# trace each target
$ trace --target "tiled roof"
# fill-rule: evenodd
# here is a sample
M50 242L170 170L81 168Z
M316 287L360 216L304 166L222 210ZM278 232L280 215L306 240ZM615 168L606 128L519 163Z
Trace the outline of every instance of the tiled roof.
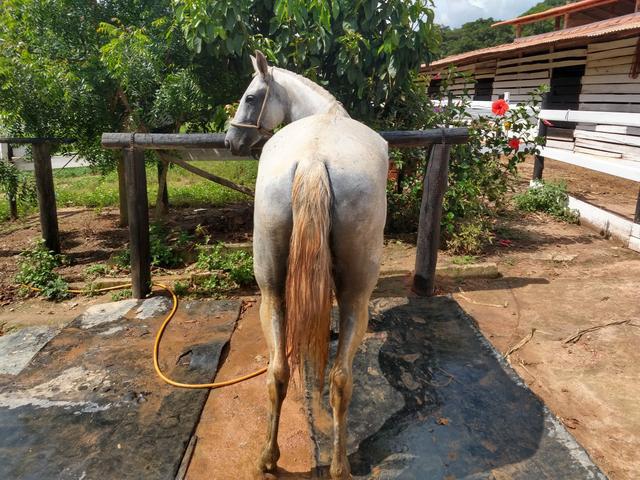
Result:
M618 2L618 0L582 0L576 2L542 11L534 14L527 15L504 21L501 21L493 24L492 26L525 24L570 13L612 4Z
M533 36L518 38L512 43L481 49L447 57L433 62L428 66L429 68L445 66L452 64L464 63L483 57L491 58L501 53L512 52L541 45L552 44L572 40L604 36L616 33L636 30L640 31L640 12L583 25ZM428 68L424 65L423 69Z

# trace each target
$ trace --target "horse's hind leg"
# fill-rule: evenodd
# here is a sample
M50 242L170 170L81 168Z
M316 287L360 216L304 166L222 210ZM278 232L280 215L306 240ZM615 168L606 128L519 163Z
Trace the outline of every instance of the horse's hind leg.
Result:
M284 299L282 294L263 291L260 315L265 338L269 348L269 365L267 373L267 385L270 404L268 418L267 437L258 464L258 469L262 472L275 472L280 454L277 440L282 403L286 395L289 378L289 371L285 351L284 320Z
M262 297L260 309L260 317L264 335L269 351L269 365L267 373L267 384L269 399L269 407L267 437L257 465L259 472L275 472L280 454L277 439L282 404L287 392L289 377L289 369L285 349L285 323L284 307L286 272L290 226L289 218L285 218L276 228L263 229L257 221L254 231L254 260L256 279L260 288Z
M356 239L352 241L343 238L343 242L335 242L335 265L334 278L340 314L340 325L338 349L335 361L330 373L330 400L333 411L333 431L334 435L332 460L330 471L332 479L350 479L350 469L346 451L347 435L347 414L352 395L353 383L352 366L354 357L367 329L368 321L368 302L377 279L382 245L381 227L379 232L372 232L367 241Z
M353 384L352 366L353 360L367 328L368 318L368 303L370 292L366 291L358 295L341 298L338 293L338 300L340 311L340 330L338 350L335 362L330 373L330 401L333 411L333 432L334 436L332 458L330 469L331 479L350 479L350 468L346 453L347 431L347 412L351 400Z

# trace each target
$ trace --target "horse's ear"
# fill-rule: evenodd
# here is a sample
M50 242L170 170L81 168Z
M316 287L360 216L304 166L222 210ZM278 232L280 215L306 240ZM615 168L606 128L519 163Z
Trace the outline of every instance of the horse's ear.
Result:
M254 64L254 69L263 76L265 80L268 80L270 75L269 71L269 67L265 55L260 51L256 49L255 54Z
M250 57L255 73L259 73L258 70L258 66L256 58L254 55L250 55Z

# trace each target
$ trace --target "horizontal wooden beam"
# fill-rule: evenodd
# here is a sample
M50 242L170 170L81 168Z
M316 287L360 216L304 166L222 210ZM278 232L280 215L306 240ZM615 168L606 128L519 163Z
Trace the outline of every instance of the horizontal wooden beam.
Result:
M161 150L172 150L198 148L210 148L225 149L225 134L221 133L204 134L200 133L188 134L105 133L104 133L102 137L102 147L111 149L136 147L144 149ZM446 128L438 129L407 131L385 131L379 132L392 148L401 148L424 147L435 144L462 144L467 142L469 136L467 128ZM266 142L262 141L257 147L261 147Z
M0 137L0 143L11 144L43 144L47 143L52 144L67 144L74 143L77 139L68 138L46 137L29 138L11 137Z
M623 125L635 127L640 127L640 114L636 113L605 112L587 111L581 110L579 111L569 110L542 110L538 118L553 121L561 121L581 123L589 123L615 125Z

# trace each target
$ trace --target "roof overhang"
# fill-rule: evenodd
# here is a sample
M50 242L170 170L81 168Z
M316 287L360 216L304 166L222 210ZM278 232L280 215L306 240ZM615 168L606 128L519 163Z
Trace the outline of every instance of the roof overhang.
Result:
M517 52L540 50L541 48L553 45L561 47L566 44L585 43L594 38L617 37L624 38L640 33L640 12L584 25L534 36L519 38L511 43L477 50L447 57L423 66L420 71L454 65L462 65L483 60L488 60L509 56Z

